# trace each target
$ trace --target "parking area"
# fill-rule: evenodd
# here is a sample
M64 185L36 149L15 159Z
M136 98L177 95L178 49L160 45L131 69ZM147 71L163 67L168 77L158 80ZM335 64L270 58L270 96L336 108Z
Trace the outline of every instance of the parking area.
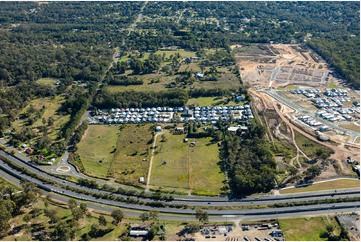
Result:
M359 215L355 214L349 214L345 215L342 215L337 217L338 220L341 225L348 230L351 240L359 241L360 239L360 219Z
M200 231L194 235L195 240L210 241L282 241L284 240L282 232L277 223L270 223L262 224L260 223L250 224L240 224L240 226L214 226L210 225L201 227Z

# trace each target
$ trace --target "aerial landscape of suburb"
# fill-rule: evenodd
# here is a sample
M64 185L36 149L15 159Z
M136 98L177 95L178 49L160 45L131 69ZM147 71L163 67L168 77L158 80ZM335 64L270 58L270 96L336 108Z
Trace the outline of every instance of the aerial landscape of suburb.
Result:
M0 1L0 241L293 241L360 241L360 1L221 1L110 1L106 2Z

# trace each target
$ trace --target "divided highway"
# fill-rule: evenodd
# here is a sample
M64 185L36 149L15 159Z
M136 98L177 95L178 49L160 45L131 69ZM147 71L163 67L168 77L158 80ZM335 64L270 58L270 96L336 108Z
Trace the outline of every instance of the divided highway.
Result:
M347 189L341 189L329 191L320 191L314 192L293 194L277 195L264 195L257 197L249 197L242 199L234 199L228 200L228 198L221 198L221 199L209 197L208 199L203 197L199 199L189 199L184 198L180 199L175 199L174 201L164 202L170 204L179 204L191 206L240 206L259 205L292 202L296 202L325 199L332 199L346 197L360 197L360 188L349 188ZM126 199L131 196L121 195L99 189L85 187L73 182L68 181L46 173L36 166L15 157L3 151L0 151L0 157L5 157L18 165L29 171L45 178L57 184L68 186L70 188L75 188L86 192L106 194L112 195ZM21 177L28 177L26 174L21 174L3 161L1 161L0 166L11 171ZM151 202L155 199L147 198L136 198L145 202ZM32 181L36 180L38 185L40 186L44 185L43 182L37 180L33 177L29 177ZM59 185L52 189L56 190L60 190L62 189Z
M358 203L348 202L350 203L339 203L331 204L313 205L296 207L284 208L262 209L234 210L207 210L210 216L210 221L226 221L231 219L227 218L231 216L234 219L251 220L255 220L298 216L322 214L330 214L350 212L354 212L359 211L360 204ZM101 199L97 199L88 196L84 196L80 194L64 191L65 193L61 195L49 193L52 198L62 202L67 203L69 197L81 198L89 202L87 205L89 208L101 211L110 212L114 210L114 207L119 207L117 202ZM162 212L159 217L162 219L184 221L195 220L195 211L190 209L182 209L180 213L174 214L170 211L161 211L164 209L156 209ZM138 216L143 212L133 205L129 205L132 210L126 209L122 211L129 216ZM14 183L20 184L20 179L12 176L12 175L0 170L0 175Z
M359 188L353 189L343 189L328 191L284 195L251 197L240 200L218 201L212 201L212 197L208 202L203 199L199 200L177 200L163 203L176 204L183 204L189 206L208 206L221 207L218 209L208 209L207 211L210 216L219 219L224 215L232 215L254 217L281 216L304 213L311 214L318 212L330 213L332 211L342 212L349 211L349 212L359 208L361 202L353 202L302 206L277 208L255 209L239 210L225 209L229 206L243 206L282 203L289 202L306 201L324 199L332 199L346 197L360 197ZM22 173L11 167L4 161L0 159L0 168L12 177L11 181L18 182L22 178L27 179L46 191L60 194L64 201L64 196L70 197L95 203L96 209L102 210L103 205L112 206L135 210L144 211L155 209L165 214L176 214L194 218L195 210L189 209L181 209L166 207L156 208L148 206L97 198L81 193L75 192L62 188L61 185L69 186L69 188L76 188L88 192L95 192L101 194L110 194L127 199L127 196L120 195L97 189L93 189L81 186L75 183L67 181L43 172L38 168L3 151L0 151L0 157L4 157L8 159L27 170L40 176L53 181L55 185L46 184L35 178ZM154 200L146 198L138 198L140 201L149 202ZM53 194L58 200L60 196ZM174 215L169 216L174 218Z

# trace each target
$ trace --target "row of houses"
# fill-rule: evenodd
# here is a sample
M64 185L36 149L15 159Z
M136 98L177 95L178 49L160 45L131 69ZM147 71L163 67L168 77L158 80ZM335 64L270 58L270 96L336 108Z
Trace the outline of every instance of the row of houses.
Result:
M305 94L310 93L308 94L315 93L319 93L323 92L319 89L312 88L308 89L296 89L292 91L291 92L295 94Z
M302 116L298 118L300 120L310 126L315 127L320 126L323 124L320 122L315 120L309 116L307 115L303 116Z
M338 113L333 113L326 112L318 114L319 116L320 117L331 122L342 121L351 121L352 119L352 117L348 115L338 115Z
M183 107L176 108L158 107L143 109L145 108L137 109L132 108L128 109L121 109L99 110L91 117L89 119L89 124L99 124L103 123L108 124L133 123L164 122L162 123L179 122L192 122L215 123L219 121L226 121L231 119L236 120L244 120L253 119L254 117L249 105L242 106L225 106L203 107L187 108L189 107L181 108Z
M330 97L341 96L346 96L348 95L348 91L345 89L330 89L332 90L326 89L325 93L324 93L325 95Z

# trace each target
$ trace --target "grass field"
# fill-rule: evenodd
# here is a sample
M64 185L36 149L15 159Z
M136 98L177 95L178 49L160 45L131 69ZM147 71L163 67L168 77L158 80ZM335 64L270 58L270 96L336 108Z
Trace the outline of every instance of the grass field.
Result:
M339 180L331 181L327 182L317 183L306 187L294 188L287 189L281 190L280 191L281 194L285 194L303 192L315 191L324 190L338 189L347 188L351 188L360 187L360 181L358 180L341 179Z
M110 171L117 181L127 184L139 185L139 177L147 177L149 165L150 154L149 149L152 144L152 132L151 130L152 124L144 124L142 125L126 125L120 132L116 145L117 149L112 160L112 163Z
M55 224L50 224L49 219L44 214L44 209L48 209L54 213L56 217L65 222L73 218L70 209L65 205L50 201L47 208L45 206L44 200L40 199L39 201L33 204L32 208L27 208L23 209L21 214L11 219L10 224L14 227L18 227L21 229L15 234L2 237L2 240L7 241L28 241L32 240L31 232L42 231L50 233L53 232ZM76 231L74 241L81 241L84 234L89 232L93 224L99 225L98 219L100 215L104 216L107 222L106 226L98 226L101 230L109 231L102 236L97 238L92 238L92 241L112 241L119 240L119 238L123 233L127 231L127 224L142 224L149 225L151 221L141 222L138 218L125 216L121 222L117 225L112 224L112 218L109 213L96 211L89 208L86 216L78 221L79 225L78 229ZM166 225L166 232L167 240L177 241L178 237L175 233L179 232L184 226L183 222L176 221L171 221L159 220L159 223ZM30 219L29 223L26 223L23 219L25 215L29 214L32 210L34 208L40 209L40 213L36 216ZM155 241L159 241L159 237L157 234L154 238Z
M181 49L177 50L160 50L156 52L156 54L165 55L164 61L161 66L160 70L156 73L140 75L135 75L132 77L136 77L143 81L143 85L131 85L127 86L107 85L105 90L114 93L133 90L134 91L145 92L149 91L172 90L167 88L167 85L172 83L172 85L176 82L176 78L180 75L176 74L169 75L162 71L162 67L170 64L169 57L178 53L181 55L179 72L189 71L193 73L202 71L197 62L187 63L181 62L184 59L188 57L196 57L196 53ZM185 85L178 83L176 88L186 89L188 90L193 88L218 89L229 89L233 88L236 89L241 86L238 79L232 72L233 66L228 67L217 67L217 71L219 72L218 81L204 81L196 80L191 84ZM119 60L124 61L129 60L129 56L140 55L138 54L133 54L129 52ZM145 53L141 60L145 60L149 57L149 53ZM128 69L122 76L127 75L131 75L132 71ZM205 72L209 71L211 67L206 67L204 71ZM216 50L209 50L209 52L213 52Z
M84 167L87 173L102 176L104 177L108 175L108 172L113 159L114 154L114 150L116 146L119 133L119 126L95 125L90 125L85 133L82 141L78 143L78 153L81 158ZM102 161L101 163L98 161Z
M153 91L170 90L174 90L174 88L166 88L166 85L171 83L175 81L175 80L179 75L168 76L164 73L153 73L151 74L139 75L135 76L144 81L142 85L133 85L125 86L107 85L106 90L112 93L122 92L127 91L137 91L142 92ZM241 86L237 78L233 74L229 73L219 74L218 81L201 81L197 80L191 85L186 86L185 88L181 87L182 91L184 89L188 90L192 88L217 89L221 88L222 89L232 89L230 88L236 89Z
M58 79L50 78L43 78L39 79L36 81L38 84L49 85L55 85L57 81L59 81Z
M295 132L295 138L296 142L299 147L305 154L311 158L314 156L315 156L317 150L320 149L324 150L325 152L329 152L333 151L329 148L319 144L307 138L296 131Z
M60 107L65 100L64 96L59 95L52 98L41 98L32 100L19 114L25 114L31 105L37 110L41 110L44 106L44 111L41 117L35 122L30 127L35 128L43 125L42 118L46 118L46 122L50 116L54 119L54 123L52 127L49 127L48 131L49 137L54 141L57 137L59 132L65 123L69 121L70 115L64 115L66 116L58 115L56 112ZM12 126L15 130L19 130L24 127L25 127L26 123L26 119L19 119L12 122Z
M332 224L335 228L334 233L339 234L340 232L340 227L334 217L328 216L330 217L323 217L300 218L282 219L279 220L279 224L284 234L285 240L290 241L324 241L328 238L321 238L320 235L326 231L326 224Z
M242 105L242 103L236 103L232 101L225 103L223 102L227 99L223 97L201 97L199 98L192 98L188 100L187 105L206 106L227 106Z
M297 89L298 86L296 85L290 85L282 88L278 88L276 89L281 91L284 90L288 90Z
M328 83L327 86L329 88L339 88L341 87L333 83Z
M13 241L18 240L27 241L31 240L31 234L30 230L39 231L52 232L54 228L54 225L49 223L49 219L44 215L43 209L46 209L44 202L41 200L36 203L32 206L41 209L41 211L39 215L31 219L29 223L29 230L25 226L26 224L23 220L24 216L29 213L32 209L23 209L24 213L10 220L10 223L19 226L24 226L17 234L1 238L6 241ZM111 223L112 217L108 214L102 214L105 218L107 222L107 225L103 227L101 225L100 228L105 230L109 230L109 233L107 233L103 236L98 238L94 238L91 240L112 241L119 239L120 235L124 232L126 227L126 223L130 222L132 223L141 222L134 219L124 218L120 224L116 226ZM98 218L100 215L99 213L92 211L89 215L79 221L79 228L76 232L74 240L82 240L81 236L84 234L89 232L92 224L98 224ZM72 218L71 211L66 206L58 204L53 202L49 202L48 209L54 212L56 217L63 221L66 221Z
M173 135L166 131L164 132L166 142L161 142L161 139L157 140L156 154L154 158L151 177L151 185L159 187L178 188L182 190L188 189L197 194L210 195L218 195L222 186L222 182L225 178L218 165L219 159L218 148L216 144L210 144L210 138L190 139L189 142L196 141L196 147L189 147L189 143L184 143L183 141L184 135ZM162 163L166 161L166 165Z

